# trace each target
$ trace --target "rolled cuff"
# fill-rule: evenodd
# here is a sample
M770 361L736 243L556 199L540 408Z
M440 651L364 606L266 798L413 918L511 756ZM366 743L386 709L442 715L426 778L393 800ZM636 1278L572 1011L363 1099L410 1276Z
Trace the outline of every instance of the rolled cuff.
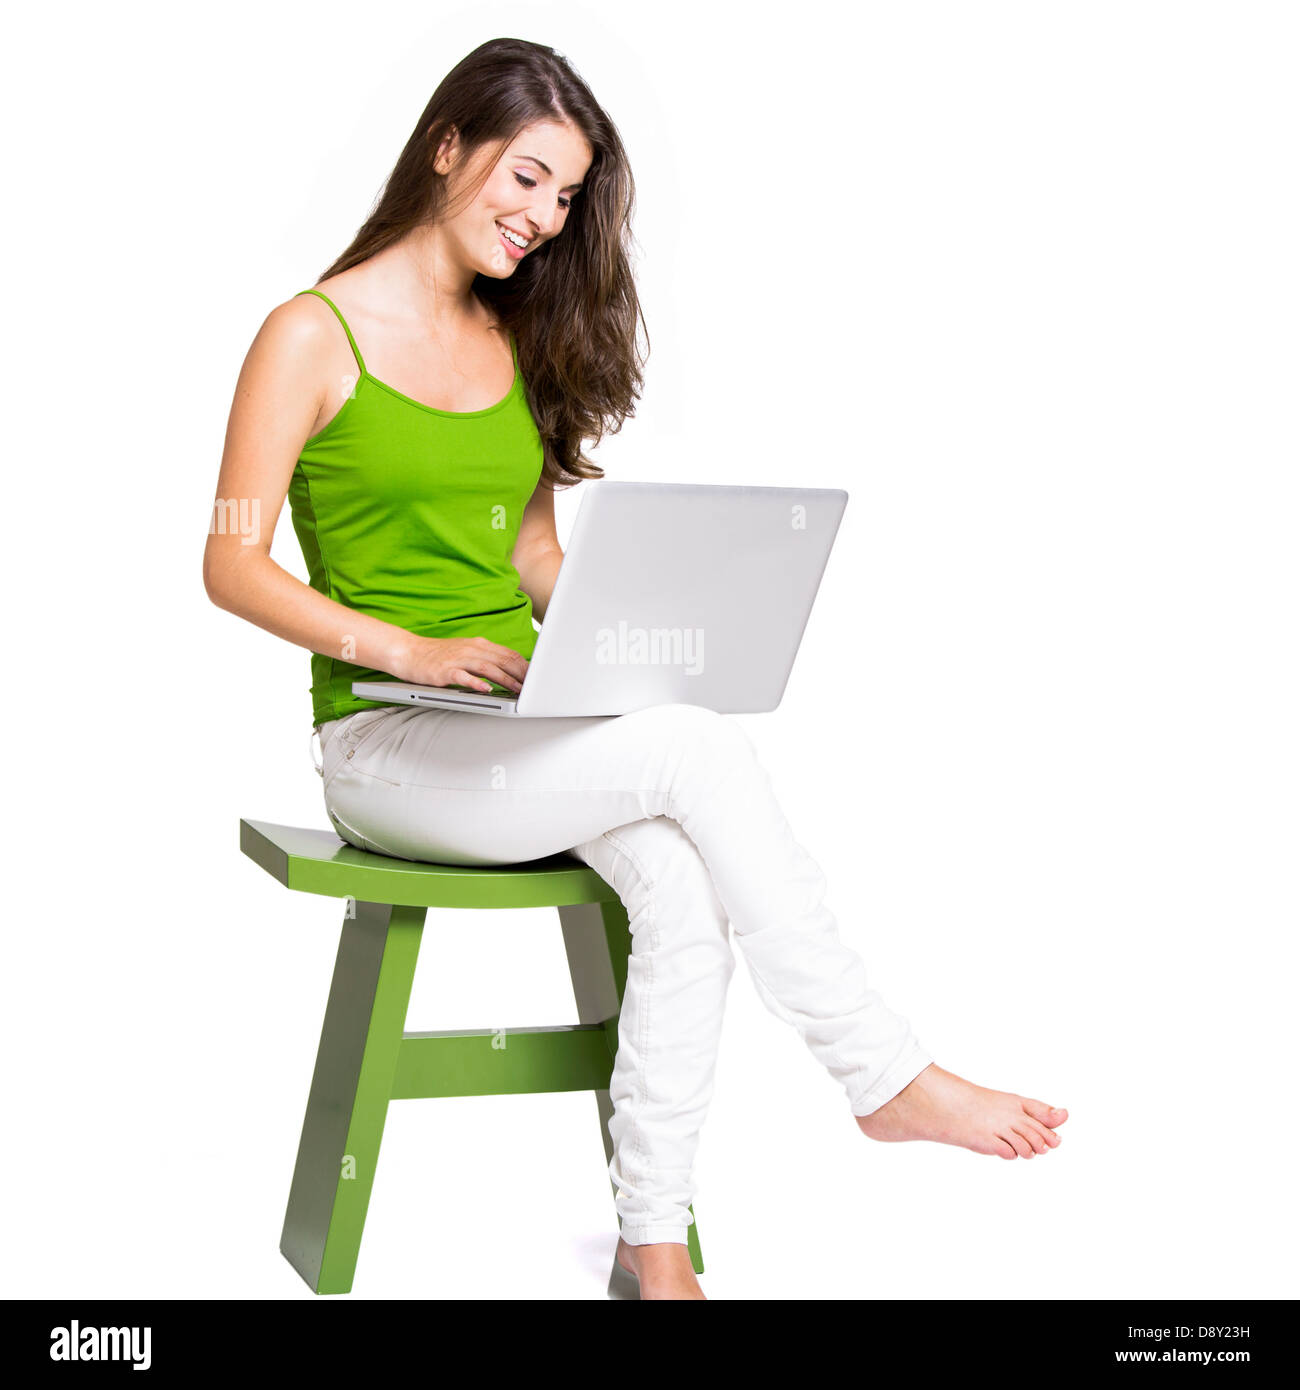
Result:
M851 1109L854 1117L864 1117L873 1113L890 1101L935 1060L919 1044L915 1044L887 1069L883 1076L865 1091L851 1100Z
M621 1238L629 1245L644 1245L662 1243L673 1243L688 1244L688 1226L666 1225L656 1225L636 1226L625 1222L620 1231Z

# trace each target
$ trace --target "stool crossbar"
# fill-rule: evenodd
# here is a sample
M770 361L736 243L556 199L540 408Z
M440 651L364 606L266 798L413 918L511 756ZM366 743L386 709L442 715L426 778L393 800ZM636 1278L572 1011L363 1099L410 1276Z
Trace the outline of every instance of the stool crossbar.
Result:
M316 1294L348 1293L352 1286L390 1100L591 1090L595 1095L607 1165L613 1159L609 1086L631 941L626 912L613 889L590 867L569 854L504 866L472 867L418 863L359 850L329 831L244 820L240 822L241 851L291 890L344 899L347 904L281 1239L281 1252ZM579 1016L577 1024L523 1028L407 1032L406 1016L427 909L557 907ZM616 1266L610 1284L615 1297L636 1297L635 1282ZM696 1273L704 1271L694 1223L688 1229L688 1248Z

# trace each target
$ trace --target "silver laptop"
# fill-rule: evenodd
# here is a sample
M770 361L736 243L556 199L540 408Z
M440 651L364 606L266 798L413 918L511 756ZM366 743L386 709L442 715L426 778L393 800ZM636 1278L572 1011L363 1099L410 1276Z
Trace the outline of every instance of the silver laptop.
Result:
M691 703L726 713L771 712L781 700L848 497L843 490L609 481L588 483L520 693L485 694L458 686L434 687L391 681L355 681L354 695L381 703L422 705L502 716L551 717L621 714L664 703Z

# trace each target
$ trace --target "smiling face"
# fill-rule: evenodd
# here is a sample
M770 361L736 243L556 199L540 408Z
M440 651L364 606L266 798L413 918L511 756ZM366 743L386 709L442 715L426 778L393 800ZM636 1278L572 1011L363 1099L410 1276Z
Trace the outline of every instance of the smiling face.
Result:
M496 278L507 278L521 260L564 229L570 207L591 165L593 150L583 135L570 124L548 121L527 127L510 142L471 201L457 208L463 190L477 183L492 158L492 149L480 150L467 169L455 169L459 154L454 134L442 143L435 167L439 173L451 173L449 206L453 211L440 225L466 263L477 272Z

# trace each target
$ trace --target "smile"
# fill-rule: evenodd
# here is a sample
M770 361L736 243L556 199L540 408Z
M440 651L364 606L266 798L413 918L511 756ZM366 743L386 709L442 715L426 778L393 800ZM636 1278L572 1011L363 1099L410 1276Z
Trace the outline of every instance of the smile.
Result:
M528 244L512 232L503 227L500 223L496 223L500 238L514 257L519 258L524 255Z

